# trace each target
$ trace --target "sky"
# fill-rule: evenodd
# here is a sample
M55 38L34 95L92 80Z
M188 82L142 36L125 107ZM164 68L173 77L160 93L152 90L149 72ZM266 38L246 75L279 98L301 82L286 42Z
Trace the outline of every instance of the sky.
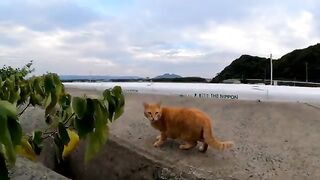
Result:
M198 76L208 78L212 78L235 59L244 54L265 57L269 57L272 52L273 58L279 58L283 55L295 49L301 49L320 42L320 1L315 0L194 0L67 0L0 0L0 66L7 65L15 67L21 67L32 59L36 74L42 74L48 72L53 72L63 75L128 75L146 77L152 77L166 73L174 73L183 76Z

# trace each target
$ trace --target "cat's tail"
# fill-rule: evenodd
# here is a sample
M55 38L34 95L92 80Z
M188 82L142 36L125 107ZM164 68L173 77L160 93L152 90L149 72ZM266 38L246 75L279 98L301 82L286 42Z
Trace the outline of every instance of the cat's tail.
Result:
M206 143L213 148L220 150L224 150L233 147L234 143L231 141L220 141L217 139L212 135L211 125L209 122L205 124L203 128L203 135L205 143Z

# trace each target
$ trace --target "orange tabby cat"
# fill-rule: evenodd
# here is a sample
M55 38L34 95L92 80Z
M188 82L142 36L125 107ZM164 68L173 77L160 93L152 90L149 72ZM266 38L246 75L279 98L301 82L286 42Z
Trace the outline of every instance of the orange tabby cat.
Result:
M198 141L203 142L203 145L198 150L202 152L206 152L208 145L212 147L217 149L222 150L229 148L233 146L233 141L226 141L222 142L218 140L213 136L211 128L211 121L208 115L198 109L192 108L161 107L161 103L143 103L144 107L144 111L145 117L149 119L152 126L160 131L162 133L157 137L157 141L153 144L156 148L164 144L165 140L168 138L176 139L177 138L181 139L186 142L178 147L185 150L190 149L196 146Z

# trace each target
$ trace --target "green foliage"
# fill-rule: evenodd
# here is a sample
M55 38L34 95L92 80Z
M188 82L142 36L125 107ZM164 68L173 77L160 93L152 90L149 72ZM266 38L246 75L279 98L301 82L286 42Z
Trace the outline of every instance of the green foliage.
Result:
M75 122L75 126L78 131L78 133L80 137L84 137L89 133L93 131L94 127L94 118L93 120L94 109L93 100L88 98L84 99L83 98L80 102L85 103L81 105L86 107L85 108L81 116L76 117Z
M110 90L108 89L103 92L104 99L104 103L108 110L108 113L109 119L112 123L112 121L117 119L121 116L124 111L124 96L123 98L121 87L117 86Z
M74 110L74 112L75 112L78 119L80 119L84 117L86 111L85 111L87 108L87 103L86 99L78 97L74 97L72 100L72 106Z
M57 74L50 73L40 76L35 76L25 79L26 75L32 71L31 66L31 62L21 69L14 69L10 67L3 67L0 71L0 148L0 171L7 171L7 165L14 165L16 157L16 147L20 145L23 138L29 147L31 147L35 154L40 155L43 140L47 138L53 138L58 162L63 160L62 155L66 146L68 146L71 139L68 133L71 130L76 132L80 138L87 141L85 156L85 163L93 158L95 154L99 152L105 143L108 137L108 123L113 121L120 117L123 112L125 102L121 87L115 87L104 91L102 97L97 99L85 97L73 97L65 91L64 87ZM31 135L23 134L18 118L29 106L39 106L45 109L45 119L48 125L47 130L35 130ZM21 112L17 112L18 107L24 107ZM3 177L7 177L6 172Z
M20 125L17 121L17 113L16 108L14 105L7 101L0 100L0 142L1 142L0 146L3 145L4 147L3 151L1 152L8 161L9 164L12 165L14 164L16 159L15 150L15 146L20 144L22 135L22 130Z
M0 179L3 180L7 180L9 179L8 175L8 171L4 155L3 154L1 151L2 147L0 147Z
M42 146L43 138L42 139L43 132L41 131L37 130L33 132L32 136L29 137L28 141L35 153L35 154L39 155L41 152L42 148L43 144Z
M63 123L59 122L58 129L58 135L61 140L62 144L67 145L69 143L70 139L68 134L66 128Z
M60 96L64 94L64 90L63 85L60 80L57 74L53 74L51 73L44 76L44 82L45 106L45 115L47 116L53 113L54 113L54 109L59 100Z
M86 148L85 156L85 160L86 162L91 159L93 158L94 154L98 153L107 140L108 134L107 117L106 108L101 102L97 100L93 100L94 111L93 115L94 123L94 128L95 130L89 133L88 136L88 140Z
M25 77L30 73L34 71L34 70L35 69L31 68L32 64L32 61L31 61L25 65L25 66L20 69L21 68L13 68L10 66L5 66L0 69L0 77L4 80L12 76L12 75L21 79Z

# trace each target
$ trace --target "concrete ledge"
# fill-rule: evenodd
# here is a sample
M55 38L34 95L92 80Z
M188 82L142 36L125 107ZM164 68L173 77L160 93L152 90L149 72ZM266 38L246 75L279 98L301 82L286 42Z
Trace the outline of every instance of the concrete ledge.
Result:
M41 164L40 163L36 163L28 160L27 159L18 157L14 168L10 170L10 178L13 180L67 180L69 179L57 173L52 170L47 168Z
M86 165L79 162L84 162L84 142L80 143L80 145L70 158L65 162L64 169L70 173L70 177L81 180L92 179L106 179L110 180L127 179L145 180L158 179L169 179L192 180L199 179L197 176L183 171L178 168L172 167L168 164L151 157L135 148L126 142L112 135L109 139L105 147L95 158Z

